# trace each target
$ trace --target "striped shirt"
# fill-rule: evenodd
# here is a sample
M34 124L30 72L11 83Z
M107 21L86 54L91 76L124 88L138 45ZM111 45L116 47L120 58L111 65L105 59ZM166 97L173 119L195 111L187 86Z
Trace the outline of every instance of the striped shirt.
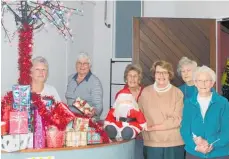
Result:
M93 75L90 71L82 82L78 83L76 81L78 74L73 74L68 77L68 81L67 90L65 96L67 100L67 104L71 107L73 103L76 98L79 97L82 99L87 101L89 105L95 107L96 112L96 116L99 117L101 114L103 107L103 91L101 83L99 79L94 75Z

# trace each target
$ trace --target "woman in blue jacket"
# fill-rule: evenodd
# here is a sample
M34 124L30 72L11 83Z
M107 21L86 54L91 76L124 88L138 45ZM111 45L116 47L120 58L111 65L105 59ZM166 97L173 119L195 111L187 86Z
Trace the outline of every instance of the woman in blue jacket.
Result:
M198 68L194 74L194 83L197 88L198 93L185 101L183 112L183 117L181 125L181 134L183 139L185 143L185 147L187 154L185 159L201 159L205 158L220 159L229 159L229 105L228 100L220 95L214 91L211 91L211 89L214 85L216 78L215 72L207 66L203 66Z
M179 89L183 92L184 96L184 100L191 97L193 95L197 93L197 89L194 84L193 77L193 72L196 70L197 66L197 62L193 61L186 57L182 57L179 62L177 67L177 71L178 75L180 75L185 83L183 85L179 86Z

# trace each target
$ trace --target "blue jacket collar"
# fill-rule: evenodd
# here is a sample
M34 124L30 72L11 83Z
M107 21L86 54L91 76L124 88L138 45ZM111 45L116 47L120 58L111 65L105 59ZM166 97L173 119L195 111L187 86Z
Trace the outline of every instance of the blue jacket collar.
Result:
M84 81L85 79L87 82L92 74L90 70L86 76L85 75ZM78 76L78 73L76 73L73 77L74 80L76 80Z
M217 101L218 93L213 89L211 89L212 94L212 98L210 102L210 104L212 104L216 102ZM198 93L197 93L190 98L190 102L197 106L199 105L197 99Z

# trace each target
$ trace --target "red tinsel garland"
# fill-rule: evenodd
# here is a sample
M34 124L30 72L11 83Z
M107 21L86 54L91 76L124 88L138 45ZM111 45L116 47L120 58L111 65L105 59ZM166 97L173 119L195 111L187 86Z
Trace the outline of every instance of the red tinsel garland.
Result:
M31 83L30 71L32 66L31 57L33 42L32 43L33 34L33 30L32 26L26 23L25 23L22 28L19 32L19 46L18 44L19 57L18 61L19 67L19 76L18 83L21 85L30 85ZM38 109L38 111L42 118L45 122L45 125L55 125L55 123L52 118L51 113L47 111L46 106L42 99L40 95L33 92L31 98L32 102L31 103L35 105ZM92 119L78 114L75 114L76 117L84 118L88 118L89 120L89 126L95 128L96 132L99 133L103 141L103 143L109 143L110 141L108 136L100 124L97 123L92 121ZM10 91L2 98L1 103L1 114L3 114L7 106L11 105L12 107L13 103L13 96L12 91ZM60 103L56 103L53 97L45 97L52 99L54 102L55 107ZM59 125L57 127L61 129L62 129L62 127L58 127Z
M18 83L21 85L30 85L31 83L30 70L32 66L31 57L33 42L32 43L33 34L33 30L32 26L26 23L22 25L24 26L23 27L19 32L19 43L18 47L19 55L18 61L19 67L19 76Z

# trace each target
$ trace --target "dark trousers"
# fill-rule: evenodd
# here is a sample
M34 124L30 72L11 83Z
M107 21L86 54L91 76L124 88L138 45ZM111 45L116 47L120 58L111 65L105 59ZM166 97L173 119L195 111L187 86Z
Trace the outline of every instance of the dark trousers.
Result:
M146 159L183 159L185 158L184 154L185 154L184 146L167 147L152 147L144 146L144 151L143 149L144 157Z
M135 159L144 159L143 152L143 147L144 147L143 143L143 139L136 139L135 142Z
M187 152L186 155L186 159L205 159L203 158L197 157L192 155ZM223 157L209 158L210 159L229 159L229 156L225 156Z

